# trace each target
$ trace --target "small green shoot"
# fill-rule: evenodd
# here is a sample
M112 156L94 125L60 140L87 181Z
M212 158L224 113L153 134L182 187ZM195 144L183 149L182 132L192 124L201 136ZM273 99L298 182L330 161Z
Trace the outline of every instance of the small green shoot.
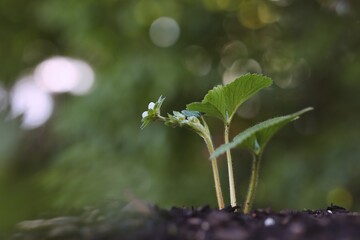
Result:
M203 139L209 151L215 186L216 194L219 208L222 209L224 205L217 162L217 157L226 152L228 169L231 207L237 206L231 154L231 149L238 146L248 148L251 152L253 156L253 163L250 183L244 206L244 213L249 213L255 194L255 190L257 185L259 170L261 156L267 143L274 134L282 127L288 123L297 119L302 114L313 109L308 108L290 115L270 119L254 126L242 132L235 137L233 141L229 142L229 134L231 122L236 112L240 105L261 90L272 85L272 80L265 76L257 74L246 74L236 79L231 83L224 86L220 85L215 87L207 93L201 102L196 102L188 104L185 110L180 112L174 111L166 117L161 116L160 109L165 98L160 97L156 103L150 102L147 111L143 112L142 117L142 130L151 122L158 120L163 121L167 126L176 127L183 127L196 133ZM210 131L203 115L217 118L223 121L224 125L224 144L215 150L213 144Z
M202 101L188 104L187 107L188 110L198 111L203 113L207 116L219 118L224 122L224 140L225 144L229 143L229 136L230 126L232 119L240 105L263 88L270 86L272 84L272 80L265 76L257 74L247 74L238 78L229 84L225 85L226 86L220 85L215 87L207 93ZM234 179L232 159L230 150L227 151L227 158L228 172L231 206L233 207L237 206L236 197L236 193Z
M258 181L259 170L261 158L263 152L267 144L273 135L284 126L288 123L295 120L299 118L300 115L314 109L310 107L289 115L273 118L257 124L247 129L234 137L233 141L227 144L224 144L217 148L211 156L211 158L215 158L229 150L236 147L242 147L246 148L251 152L253 157L252 168L251 176L249 184L248 191L244 206L244 213L249 213L253 202Z

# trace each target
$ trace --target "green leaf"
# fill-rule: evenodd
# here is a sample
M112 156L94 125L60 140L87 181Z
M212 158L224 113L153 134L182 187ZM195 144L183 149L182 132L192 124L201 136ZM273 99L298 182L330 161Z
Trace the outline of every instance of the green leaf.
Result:
M187 105L187 110L197 111L204 113L208 116L214 117L218 118L222 120L226 123L230 123L233 116L240 105L252 96L262 89L271 85L273 80L265 76L257 74L247 74L238 78L234 81L224 86L220 85L215 87L206 94L204 98L201 102L197 102L191 103Z
M255 154L257 155L261 155L270 139L277 131L288 123L295 120L299 118L300 115L314 109L310 107L289 115L274 118L267 120L247 129L236 136L233 141L227 144L224 144L217 148L211 156L210 158L213 159L224 153L229 149L234 148L238 146L247 148Z

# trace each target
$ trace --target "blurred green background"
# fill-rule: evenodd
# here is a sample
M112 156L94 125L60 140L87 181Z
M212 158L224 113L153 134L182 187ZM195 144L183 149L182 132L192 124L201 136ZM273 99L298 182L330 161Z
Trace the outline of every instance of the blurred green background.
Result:
M1 229L10 227L17 221L39 217L54 212L64 214L74 209L118 199L127 202L131 194L145 201L156 203L162 207L181 206L216 205L211 170L205 146L199 137L185 129L170 129L159 123L152 124L144 130L140 130L141 113L147 108L147 104L162 95L166 98L163 108L164 113L183 109L187 103L200 100L210 88L248 72L262 73L272 78L276 84L251 99L242 106L232 126L233 135L245 128L270 117L294 112L311 105L316 109L278 133L268 147L263 160L255 207L271 207L276 210L285 209L323 208L332 203L339 204L355 211L359 210L360 152L359 144L360 120L360 3L354 0L151 0L122 1L118 0L47 0L19 1L1 0L0 5L0 223ZM239 202L243 201L250 171L250 159L247 151L235 150L233 154ZM209 120L216 145L222 144L223 129L220 121ZM222 157L219 161L225 197L228 204L226 160Z

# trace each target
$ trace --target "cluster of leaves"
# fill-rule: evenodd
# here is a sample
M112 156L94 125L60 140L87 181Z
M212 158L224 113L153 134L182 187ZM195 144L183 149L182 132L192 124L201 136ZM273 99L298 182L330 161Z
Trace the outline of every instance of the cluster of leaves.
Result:
M219 208L224 207L220 181L218 177L218 169L215 163L217 157L226 152L227 153L230 188L231 205L236 205L235 192L234 183L230 149L237 147L245 147L253 154L253 161L252 172L249 185L248 192L244 205L244 213L249 212L254 199L258 178L260 162L262 154L267 144L273 135L286 124L299 118L300 115L308 111L312 110L312 108L306 108L295 113L284 116L273 118L257 124L247 129L240 133L230 142L228 142L228 135L231 122L239 106L256 93L272 84L272 80L266 76L255 74L246 74L236 79L232 82L224 86L220 85L215 87L207 93L202 101L188 104L187 109L180 112L175 111L166 117L161 116L160 111L164 98L160 97L156 103L149 103L149 111L144 112L142 116L143 128L152 121L159 120L164 121L166 125L174 127L184 127L192 130L202 137L207 145L213 165L214 179L218 200ZM214 150L209 129L202 115L218 118L223 121L225 128L225 143Z

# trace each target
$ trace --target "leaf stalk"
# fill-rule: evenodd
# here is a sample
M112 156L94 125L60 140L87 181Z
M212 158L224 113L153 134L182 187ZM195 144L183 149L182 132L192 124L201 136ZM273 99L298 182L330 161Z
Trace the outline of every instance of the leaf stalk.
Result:
M236 195L235 184L234 180L233 167L231 153L230 149L227 149L226 154L227 158L228 174L229 180L230 196L230 200L232 208L237 206ZM225 123L225 127L224 136L225 144L228 144L229 142L229 135L230 125L227 123Z
M260 165L261 155L257 155L254 153L253 152L252 168L250 180L247 194L246 199L244 204L244 208L243 210L244 214L248 214L250 212L255 196L257 186L258 182Z
M216 158L215 158L211 160L211 163L214 181L215 183L215 187L218 205L219 209L223 209L224 207L224 202L223 197L220 180L218 167ZM210 136L206 135L202 137L203 138L205 142L208 149L210 155L213 154L214 150L214 147Z

